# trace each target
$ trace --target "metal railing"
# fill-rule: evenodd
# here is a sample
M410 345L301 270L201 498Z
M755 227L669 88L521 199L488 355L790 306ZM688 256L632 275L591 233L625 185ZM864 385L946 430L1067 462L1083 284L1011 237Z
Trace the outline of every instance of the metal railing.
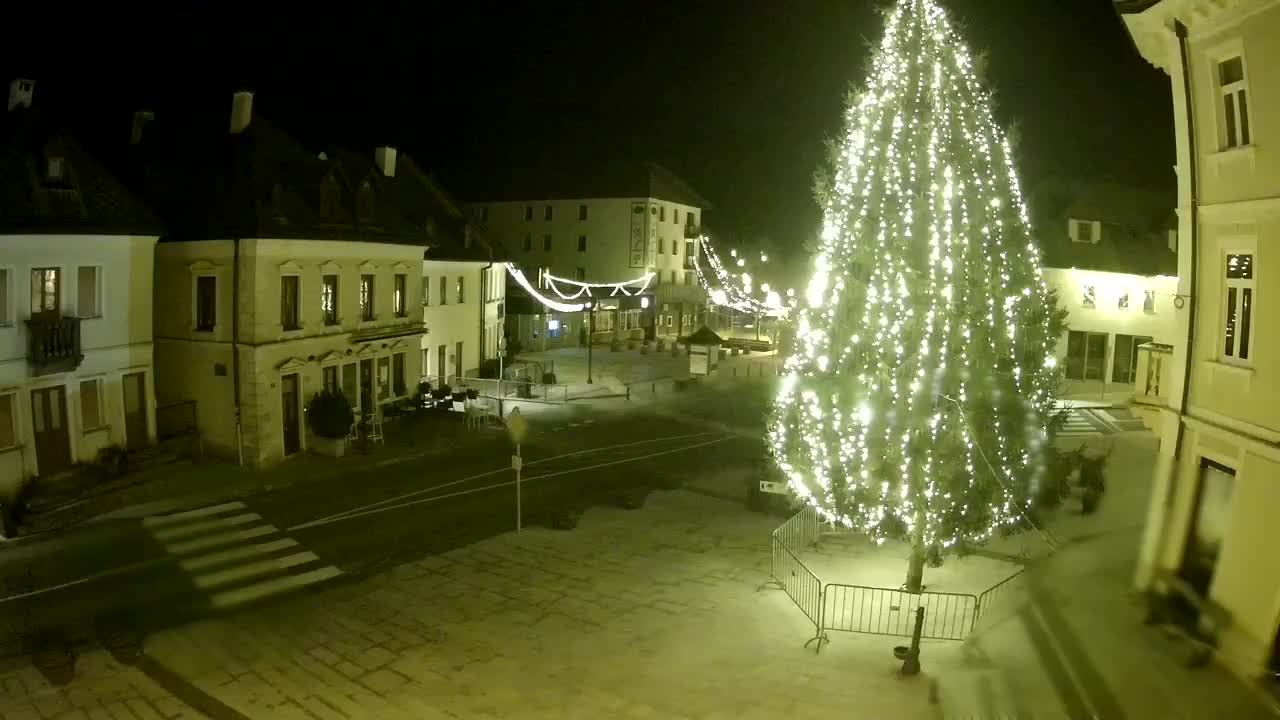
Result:
M1014 595L1021 590L1025 579L1024 575L1025 569L1020 570L1004 580L981 593L978 597L974 616L973 629L976 629L980 621L991 616L991 611L995 608L1015 601Z
M805 645L816 643L819 649L825 638L822 621L823 593L821 580L803 563L793 551L816 543L818 536L818 520L814 507L808 506L795 514L771 533L771 543L770 580L760 588L771 585L784 591L814 625L815 634Z
M536 382L529 380L499 380L495 378L482 378L451 376L445 380L452 392L459 392L468 389L474 389L482 397L516 400L529 400L560 404L568 402L568 385L557 383L553 384Z
M972 630L978 604L977 598L970 594L926 592L914 593L898 590L831 583L827 583L822 590L823 603L822 630L911 637L913 630L917 608L924 607L925 613L921 638L944 640L964 640Z

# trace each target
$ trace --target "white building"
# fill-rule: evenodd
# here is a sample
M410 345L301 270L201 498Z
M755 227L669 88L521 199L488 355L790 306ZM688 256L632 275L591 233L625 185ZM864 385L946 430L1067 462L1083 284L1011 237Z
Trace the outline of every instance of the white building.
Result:
M616 170L586 169L567 179L551 173L512 176L508 186L493 190L469 204L473 218L504 248L532 281L545 272L564 278L593 283L616 283L652 273L653 279L647 292L628 299L608 298L599 303L594 320L594 341L686 335L694 329L706 307L706 298L694 275L693 259L698 250L696 238L708 203L675 174L655 164L619 164ZM524 293L516 293L508 306L508 335L522 347L532 349L581 344L585 339L585 318L549 312L536 301L529 301Z
M1280 350L1267 319L1280 292L1280 274L1272 267L1280 221L1280 0L1128 0L1115 3L1142 56L1169 75L1177 150L1180 285L1179 338L1164 372L1160 451L1136 579L1139 589L1177 590L1193 616L1218 615L1224 627L1218 634L1217 659L1247 678L1273 678L1280 669L1280 532L1274 513L1280 505Z
M427 229L404 218L391 190L396 154L387 148L367 157L349 153L311 153L252 112L252 94L236 93L232 108L230 132L218 138L161 137L151 149L174 163L152 177L171 231L157 246L155 302L157 394L161 402L194 401L205 446L259 466L307 449L310 432L303 421L305 404L322 388L341 389L362 416L415 392L425 331L420 310L423 253L428 241ZM176 141L185 152L172 151Z
M1172 231L1172 197L1123 185L1102 182L1055 180L1037 186L1029 199L1038 241L1043 251L1046 281L1068 313L1068 331L1060 338L1056 353L1065 371L1067 395L1108 394L1110 399L1135 393L1138 376L1138 347L1147 343L1170 345L1178 340L1175 305L1177 290L1176 232Z
M17 79L10 87L7 113L0 120L0 291L0 503L11 501L27 478L47 479L77 463L93 462L101 448L114 445L136 450L156 440L152 361L152 286L154 247L160 231L156 218L74 140L32 107L34 81Z

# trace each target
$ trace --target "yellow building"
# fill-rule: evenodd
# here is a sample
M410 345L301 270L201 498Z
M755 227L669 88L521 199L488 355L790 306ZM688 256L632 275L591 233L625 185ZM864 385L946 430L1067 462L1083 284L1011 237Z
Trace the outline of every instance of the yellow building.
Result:
M1116 6L1143 57L1170 75L1177 147L1179 241L1178 321L1182 332L1169 361L1161 365L1160 451L1136 580L1139 589L1180 587L1203 618L1208 611L1226 620L1218 634L1217 659L1245 677L1271 676L1280 669L1280 527L1273 515L1280 506L1280 349L1267 316L1280 281L1269 263L1280 258L1276 243L1280 235L1280 0L1117 0Z

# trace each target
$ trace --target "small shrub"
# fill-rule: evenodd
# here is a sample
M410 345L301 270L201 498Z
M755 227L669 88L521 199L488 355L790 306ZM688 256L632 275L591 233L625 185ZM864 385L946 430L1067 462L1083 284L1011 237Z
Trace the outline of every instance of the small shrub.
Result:
M308 421L313 432L319 437L333 439L346 437L354 420L354 415L346 396L339 392L330 390L320 392L314 395L307 408Z

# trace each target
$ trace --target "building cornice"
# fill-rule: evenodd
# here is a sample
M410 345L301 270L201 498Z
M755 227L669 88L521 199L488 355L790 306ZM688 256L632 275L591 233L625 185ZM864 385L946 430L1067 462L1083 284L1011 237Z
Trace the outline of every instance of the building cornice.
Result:
M1139 51L1151 64L1168 73L1179 60L1171 54L1168 39L1178 21L1187 27L1188 37L1194 39L1206 37L1238 23L1261 11L1280 6L1279 0L1117 0L1115 7L1125 23Z

